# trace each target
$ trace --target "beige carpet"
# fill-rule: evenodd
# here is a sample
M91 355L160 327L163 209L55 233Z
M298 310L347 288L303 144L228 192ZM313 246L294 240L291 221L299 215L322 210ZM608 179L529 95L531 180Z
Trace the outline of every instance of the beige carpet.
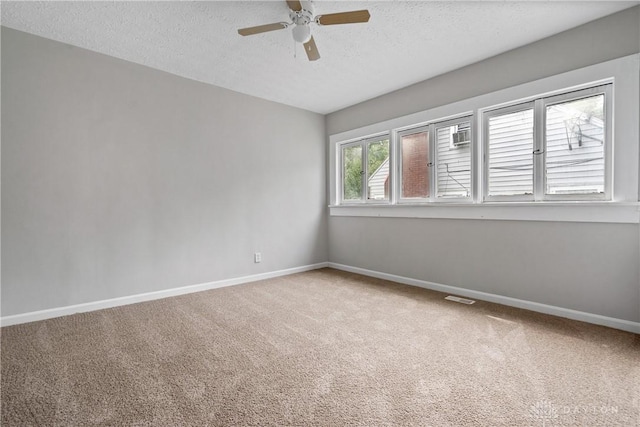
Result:
M324 269L280 278L134 305L1 328L1 384L2 426L167 425L262 425L383 426L387 425L468 426L640 425L640 336L615 330L481 302L469 306L443 300L443 294L328 269Z

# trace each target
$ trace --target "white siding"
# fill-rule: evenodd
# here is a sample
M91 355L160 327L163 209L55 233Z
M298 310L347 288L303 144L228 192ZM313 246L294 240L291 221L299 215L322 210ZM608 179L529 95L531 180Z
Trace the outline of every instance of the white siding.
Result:
M516 195L533 194L533 149L534 143L533 120L533 109L528 109L523 111L515 112L489 118L489 195Z
M436 190L437 197L466 197L470 196L471 190L471 143L454 146L451 143L451 137L452 131L456 129L456 125L439 128L436 131L436 136L437 192Z
M546 161L545 168L547 183L546 194L587 193L604 193L604 122L596 117L589 117L579 109L573 108L568 103L548 106L546 118ZM489 195L524 195L533 193L533 168L534 154L533 109L491 117L489 121Z
M596 117L589 117L581 111L566 105L561 104L548 107L546 135L547 140L546 153L546 172L547 184L546 193L551 194L576 193L604 193L604 124L602 120Z
M372 175L369 179L368 182L369 193L368 198L371 199L381 200L385 199L385 183L389 174L389 158L387 158Z

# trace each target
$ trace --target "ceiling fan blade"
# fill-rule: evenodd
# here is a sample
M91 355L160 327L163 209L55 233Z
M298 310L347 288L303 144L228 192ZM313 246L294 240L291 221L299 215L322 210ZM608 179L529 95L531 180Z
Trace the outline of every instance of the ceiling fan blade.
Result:
M312 61L318 60L320 57L317 47L313 38L312 36L309 41L305 43L304 44L305 51L307 55L309 60Z
M283 29L288 27L288 23L281 22L277 23L268 24L240 29L238 31L239 35L245 36L257 34L272 31Z
M294 11L300 11L302 10L302 6L299 0L286 0L287 3L289 8Z
M355 11L336 13L332 14L320 15L316 17L316 23L323 25L334 25L339 24L360 23L369 21L370 15L368 10L359 10Z

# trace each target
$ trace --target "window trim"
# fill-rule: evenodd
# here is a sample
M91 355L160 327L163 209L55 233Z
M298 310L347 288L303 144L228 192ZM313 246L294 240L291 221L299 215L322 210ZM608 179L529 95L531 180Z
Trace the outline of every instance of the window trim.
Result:
M501 220L559 222L616 223L640 224L640 202L587 202L581 201L560 203L552 202L539 203L521 202L497 202L456 204L438 203L427 205L422 204L386 205L368 206L363 204L330 206L330 216L390 218L406 218L484 220Z
M638 196L640 185L640 172L638 168L640 129L637 124L637 118L640 113L640 53L626 56L490 92L402 116L368 124L329 135L329 199L330 215L351 216L450 218L551 221L608 222L639 223L640 207ZM461 112L475 112L473 130L477 138L474 165L477 174L482 167L484 149L481 116L483 112L509 105L517 101L526 102L538 98L610 83L614 84L611 98L612 132L610 162L611 196L609 201L565 201L544 200L533 202L489 202L482 200L484 187L481 175L477 175L475 194L477 198L473 203L436 203L400 204L392 197L391 204L375 206L367 205L341 205L338 197L340 188L336 171L339 160L337 147L339 143L361 139L365 135L381 134L393 130L400 130L459 116ZM391 132L392 146L395 133Z

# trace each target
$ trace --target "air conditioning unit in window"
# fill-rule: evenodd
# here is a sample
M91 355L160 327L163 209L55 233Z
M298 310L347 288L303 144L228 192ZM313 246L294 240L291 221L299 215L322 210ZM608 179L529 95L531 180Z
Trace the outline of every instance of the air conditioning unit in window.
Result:
M452 134L452 144L455 148L455 146L459 146L467 144L470 142L470 129L463 129L457 131Z

